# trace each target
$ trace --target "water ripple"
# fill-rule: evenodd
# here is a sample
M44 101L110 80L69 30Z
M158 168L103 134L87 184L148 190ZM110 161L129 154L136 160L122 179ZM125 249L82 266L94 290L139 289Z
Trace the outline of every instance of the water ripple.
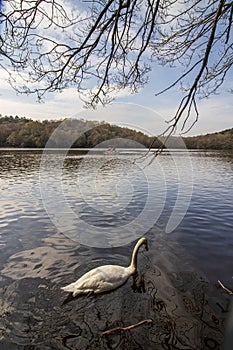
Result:
M1 190L0 233L0 316L1 348L14 349L82 349L186 349L221 349L224 336L225 323L229 308L229 297L215 282L220 279L232 289L233 233L233 154L210 152L192 152L194 186L191 202L183 221L171 234L165 234L165 227L176 200L179 187L173 161L166 155L160 158L162 172L158 172L158 164L150 166L155 192L155 207L165 198L165 205L155 225L146 233L149 243L149 252L139 252L139 277L143 276L144 288L132 289L131 279L121 288L111 293L93 298L82 298L63 305L65 297L60 287L75 280L91 268L108 263L128 266L134 243L108 249L86 247L64 236L53 224L44 209L39 186L40 151L0 150L0 186ZM84 155L77 153L69 158L63 169L64 179L63 189L70 207L74 213L95 227L111 227L117 232L129 222L139 215L146 203L148 192L146 179L135 170L134 175L126 172L124 186L120 187L117 171L125 169L131 157L130 153L115 161L108 161L97 177L97 191L90 183L91 173L86 176L83 171L80 178L87 193L84 200L77 182L77 173ZM151 324L108 336L101 335L105 330L137 323L144 319L153 319ZM91 159L87 157L85 165L93 170L93 164L100 164L101 156L92 155ZM117 193L122 195L123 191L127 194L125 202L116 200ZM52 205L57 205L56 196L48 199ZM143 232L144 221L138 224L138 232ZM78 220L71 223L75 230L79 230ZM154 215L154 208L148 208L149 215ZM55 180L55 176L49 172L46 176ZM56 183L51 182L56 194ZM183 155L179 154L181 165ZM182 210L182 202L177 209Z

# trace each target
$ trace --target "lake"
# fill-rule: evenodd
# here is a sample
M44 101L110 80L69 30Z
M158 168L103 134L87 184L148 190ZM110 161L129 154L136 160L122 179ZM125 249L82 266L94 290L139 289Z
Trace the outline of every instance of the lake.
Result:
M1 334L0 349L128 349L222 349L226 332L226 321L229 315L231 297L218 285L218 280L233 290L233 152L203 151L176 151L163 153L151 162L151 155L145 156L145 150L120 149L113 154L100 149L88 150L71 150L67 155L65 151L17 149L0 149L0 182L1 194L0 229L0 297L1 309L0 330ZM135 290L130 279L121 288L106 294L67 300L67 295L59 288L74 281L91 268L106 264L128 265L134 245L141 236L148 237L149 251L140 248L138 259L138 270L141 283ZM108 335L102 334L105 330L133 325L144 320L153 320L130 330L119 330Z

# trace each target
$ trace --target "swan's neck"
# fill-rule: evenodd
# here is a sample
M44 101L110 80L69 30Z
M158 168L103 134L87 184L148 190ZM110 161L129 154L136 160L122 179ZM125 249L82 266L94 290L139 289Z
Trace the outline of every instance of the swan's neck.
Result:
M130 267L129 265L132 274L136 273L137 269L137 261L138 251L140 247L144 242L140 240L139 240L135 246L132 254L131 262Z

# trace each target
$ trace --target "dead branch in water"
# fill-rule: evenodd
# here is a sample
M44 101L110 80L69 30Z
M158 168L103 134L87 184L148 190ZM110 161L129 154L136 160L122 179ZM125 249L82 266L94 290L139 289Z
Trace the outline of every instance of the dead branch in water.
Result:
M230 295L233 295L233 291L224 286L220 280L218 280L219 285Z
M102 335L111 334L118 331L126 331L137 327L145 323L150 323L154 322L150 319L146 319L146 320L141 321L135 324L127 326L128 327L118 327L102 332Z

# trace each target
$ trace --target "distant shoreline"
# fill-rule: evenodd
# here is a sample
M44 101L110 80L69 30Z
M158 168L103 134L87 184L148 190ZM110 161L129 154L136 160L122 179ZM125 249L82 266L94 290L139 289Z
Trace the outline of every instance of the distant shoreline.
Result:
M153 142L153 149L161 147L166 138L162 137L150 136L138 131L128 128L110 124L106 122L90 121L82 119L78 120L74 119L35 121L31 119L8 116L0 117L0 148L11 149L43 149L47 146L52 149L58 148L87 149L92 149L99 145L107 148L109 142L116 148L136 148L149 149ZM186 147L190 150L233 150L233 128L205 135L180 137L170 136L167 149L183 149ZM70 142L75 134L77 129L77 138L70 146ZM59 131L54 138L53 133ZM58 128L62 125L62 128Z

